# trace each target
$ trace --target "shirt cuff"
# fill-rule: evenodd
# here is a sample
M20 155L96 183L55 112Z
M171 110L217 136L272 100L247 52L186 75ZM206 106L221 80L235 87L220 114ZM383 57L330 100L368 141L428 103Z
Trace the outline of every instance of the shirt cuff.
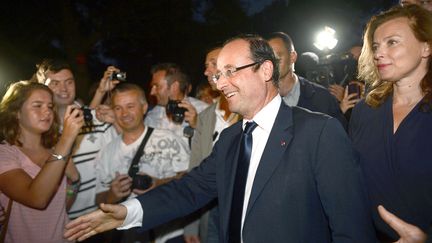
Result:
M140 202L136 199L132 199L124 201L120 204L124 206L125 206L127 210L127 214L125 219L123 223L120 227L116 228L119 230L124 230L129 229L135 227L141 227L142 225L143 215L143 211Z

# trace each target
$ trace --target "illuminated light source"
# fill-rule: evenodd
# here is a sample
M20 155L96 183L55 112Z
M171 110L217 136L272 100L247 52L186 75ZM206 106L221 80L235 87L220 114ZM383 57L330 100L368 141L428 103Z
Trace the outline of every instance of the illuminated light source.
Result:
M336 31L333 29L327 26L325 26L323 31L320 31L317 35L314 44L315 47L322 51L332 50L336 45L337 45L338 41L335 37Z

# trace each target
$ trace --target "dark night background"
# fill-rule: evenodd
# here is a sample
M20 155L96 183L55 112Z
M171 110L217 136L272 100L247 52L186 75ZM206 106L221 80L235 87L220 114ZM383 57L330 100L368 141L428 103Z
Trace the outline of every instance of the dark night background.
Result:
M1 4L0 27L0 98L3 94L5 87L12 81L29 79L35 70L35 63L46 57L58 57L65 58L73 65L77 83L78 96L86 100L91 85L99 80L107 65L113 64L127 72L129 82L139 83L147 89L150 78L149 72L151 65L161 62L177 62L189 74L194 84L203 81L203 64L205 52L208 48L240 33L253 33L264 34L276 31L284 31L291 35L299 54L306 51L319 52L312 45L316 32L326 24L337 30L338 45L333 52L337 53L345 51L352 45L360 42L364 26L371 15L386 9L397 3L396 0L234 0L138 0L122 1L102 0L26 1L6 1Z

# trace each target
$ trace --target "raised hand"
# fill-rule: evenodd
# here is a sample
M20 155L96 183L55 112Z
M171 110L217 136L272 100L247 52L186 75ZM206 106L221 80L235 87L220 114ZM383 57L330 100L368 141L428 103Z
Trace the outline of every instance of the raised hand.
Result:
M99 83L99 85L89 106L90 108L94 109L99 105L101 104L104 96L108 93L108 100L110 95L109 95L111 90L120 82L119 80L111 79L110 76L115 72L119 72L121 71L117 68L113 66L108 66L101 79Z
M75 139L84 123L83 113L81 109L76 105L69 105L66 110L63 120L63 129L62 134L63 134L68 137L72 137L73 141Z
M114 72L120 72L120 69L119 69L114 66L108 66L103 76L100 81L97 91L98 92L105 93L112 90L120 81L115 79L111 80L110 77Z
M348 85L345 89L343 98L341 102L340 103L340 108L342 112L343 113L344 113L349 109L354 107L360 100L360 99L356 93L348 94Z
M114 122L115 124L115 117L113 109L110 106L106 105L98 105L96 108L96 117L99 121L113 124Z
M185 114L185 121L189 123L189 124L192 128L196 128L197 120L197 112L195 108L190 102L186 100L182 100L180 104L179 102L179 107L185 108L186 109Z

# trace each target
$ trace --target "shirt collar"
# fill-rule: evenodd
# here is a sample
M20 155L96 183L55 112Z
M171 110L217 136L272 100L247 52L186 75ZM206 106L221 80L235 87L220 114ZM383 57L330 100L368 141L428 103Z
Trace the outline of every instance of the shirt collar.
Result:
M252 120L256 123L257 123L258 127L269 133L270 133L279 110L280 105L282 101L281 95L277 94L274 98L255 115ZM246 122L251 121L251 120L249 120L243 119L243 129L244 129Z
M288 105L291 106L296 106L298 103L300 95L300 83L298 78L297 75L294 74L294 84L292 88L285 97L283 97L284 102Z

